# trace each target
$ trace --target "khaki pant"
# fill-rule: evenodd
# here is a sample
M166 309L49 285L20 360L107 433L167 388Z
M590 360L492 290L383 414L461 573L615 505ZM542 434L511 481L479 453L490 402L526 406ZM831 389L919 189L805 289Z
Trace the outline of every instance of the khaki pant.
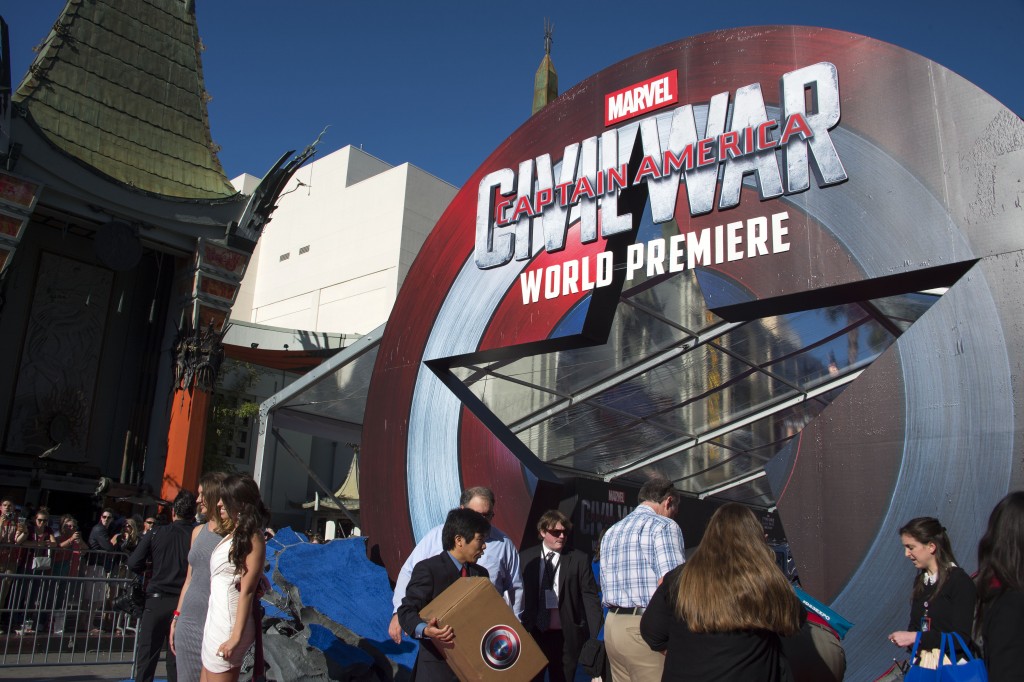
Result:
M641 616L621 614L609 612L605 624L605 641L606 653L610 663L613 682L659 682L662 678L665 658L663 654L653 651L642 638L640 632Z

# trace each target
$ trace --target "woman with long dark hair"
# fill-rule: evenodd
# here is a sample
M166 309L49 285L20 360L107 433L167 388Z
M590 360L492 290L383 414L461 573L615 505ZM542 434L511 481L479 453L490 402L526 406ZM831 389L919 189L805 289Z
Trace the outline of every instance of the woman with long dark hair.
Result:
M1024 491L1016 491L1003 498L992 511L986 532L979 543L977 584L978 600L975 630L981 643L989 682L1002 682L1021 679L1021 672L1024 665Z
M780 636L790 635L799 631L802 607L790 585L775 562L774 554L767 544L761 524L749 509L740 504L730 503L718 509L710 520L702 542L692 557L684 564L666 574L643 615L640 626L641 636L653 650L667 652L662 681L746 681L774 682L783 679L784 658L781 652Z
M202 669L201 650L210 594L210 557L222 538L220 531L220 521L216 506L221 497L221 486L227 474L223 472L208 472L201 476L198 487L198 512L205 521L193 529L186 576L171 625L169 639L171 650L176 656L177 668L177 679L181 682L198 682Z
M16 627L24 614L23 632L27 634L34 631L33 626L37 624L42 632L47 632L49 620L49 612L52 606L46 598L46 591L43 584L43 576L52 574L52 548L57 546L52 529L49 524L50 518L48 507L42 506L35 513L33 518L25 520L27 524L17 535L16 542L27 547L22 556L19 571L37 576L28 581L28 589L22 595L19 613L14 614ZM34 623L37 613L40 623Z
M269 513L261 498L259 489L252 477L246 474L231 474L223 481L220 498L216 507L225 536L214 549L210 561L210 595L203 639L202 655L203 669L200 680L204 682L233 682L238 679L244 654L255 638L256 625L252 616L256 593L262 574L266 552L264 530L269 520Z
M901 648L913 646L919 631L921 635L920 651L940 648L942 633L959 633L966 643L970 638L976 595L974 584L965 571L957 566L948 535L940 522L932 517L917 517L899 530L905 554L917 570L914 580L911 601L910 621L907 630L890 633L889 640Z

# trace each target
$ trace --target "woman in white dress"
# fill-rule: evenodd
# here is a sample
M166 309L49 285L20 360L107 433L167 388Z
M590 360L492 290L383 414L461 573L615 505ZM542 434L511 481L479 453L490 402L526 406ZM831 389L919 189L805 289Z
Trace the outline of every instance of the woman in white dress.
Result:
M256 625L253 618L253 602L262 576L266 550L263 532L269 521L269 513L262 501L256 482L248 474L232 474L224 480L217 506L222 528L229 532L213 551L210 561L210 597L203 637L201 682L234 682L238 680L243 657L254 640Z

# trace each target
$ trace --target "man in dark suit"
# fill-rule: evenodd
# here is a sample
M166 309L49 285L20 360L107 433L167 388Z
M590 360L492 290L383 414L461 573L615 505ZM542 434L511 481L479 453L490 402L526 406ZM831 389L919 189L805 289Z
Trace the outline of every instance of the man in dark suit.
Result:
M542 515L537 526L542 543L522 552L524 595L524 611L523 624L532 634L548 660L547 674L551 682L570 681L574 679L577 662L584 644L591 638L596 637L601 627L602 611L598 588L594 578L589 557L581 551L566 549L567 536L572 527L571 521L561 511L551 510ZM543 671L536 679L543 680Z
M421 641L414 677L418 682L451 681L458 680L441 655L441 649L451 646L456 634L450 625L439 623L437 617L425 622L418 614L423 608L461 577L489 577L487 570L476 563L483 554L491 524L479 513L466 507L449 511L442 532L442 545L445 551L416 563L397 614L402 628L408 635Z

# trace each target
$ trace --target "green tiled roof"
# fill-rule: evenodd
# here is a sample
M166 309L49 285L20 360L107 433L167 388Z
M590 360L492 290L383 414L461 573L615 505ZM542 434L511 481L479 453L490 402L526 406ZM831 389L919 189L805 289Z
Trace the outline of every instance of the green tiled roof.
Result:
M217 199L235 194L222 169L210 135L193 0L69 0L13 98L27 108L32 119L53 144L102 173L135 188L166 196L195 199Z

